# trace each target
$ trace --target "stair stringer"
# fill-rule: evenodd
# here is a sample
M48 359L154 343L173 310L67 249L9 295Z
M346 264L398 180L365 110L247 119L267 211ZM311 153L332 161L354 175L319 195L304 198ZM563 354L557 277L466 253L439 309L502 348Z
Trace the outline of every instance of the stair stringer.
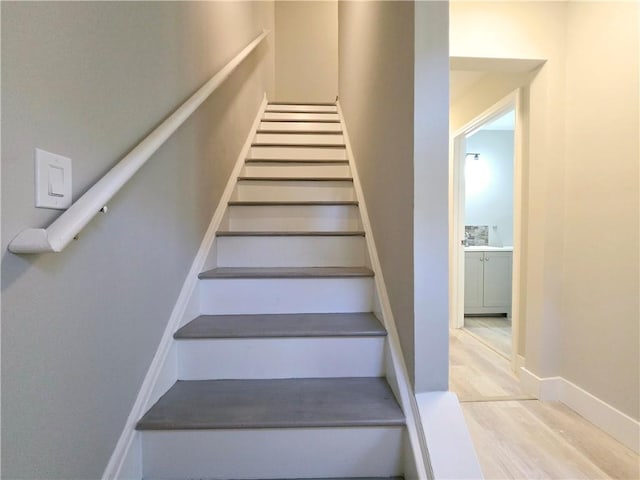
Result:
M377 252L363 192L341 106L337 101L338 114L345 141L347 158L351 171L356 198L359 203L360 213L367 246L368 258L371 263L370 267L374 272L374 312L382 322L387 330L386 377L389 384L400 404L406 418L407 435L405 453L405 478L432 479L434 478L420 418L417 401L411 390L409 376L404 359L396 325L393 315L380 262Z
M222 222L229 201L233 193L237 179L243 167L267 105L267 98L265 93L247 137L229 177L222 195L184 282L153 358L115 448L102 476L102 480L115 480L134 479L138 480L142 478L142 456L141 433L135 429L137 422L145 413L178 379L177 345L173 335L179 328L199 314L199 283L198 274L215 263L216 253L216 234Z

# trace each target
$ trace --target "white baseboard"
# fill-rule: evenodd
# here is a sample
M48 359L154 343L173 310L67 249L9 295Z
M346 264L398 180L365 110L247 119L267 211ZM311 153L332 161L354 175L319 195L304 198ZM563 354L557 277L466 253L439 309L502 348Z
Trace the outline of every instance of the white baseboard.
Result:
M544 401L560 401L592 423L635 452L640 454L640 422L630 417L604 401L566 379L562 377L550 377L542 378L523 367L521 371L521 383L526 392Z
M388 355L387 359L390 366L386 372L389 383L399 401L406 418L409 447L412 451L415 464L415 473L419 479L433 478L428 452L422 427L417 402L412 390L408 372L404 360L396 324L392 312L382 271L377 252L363 192L359 178L352 148L339 101L337 102L338 112L343 131L345 141L347 156L353 179L353 185L359 205L372 270L374 271L375 292L374 296L378 303L383 323L387 330L388 348Z
M103 480L117 479L142 478L142 467L140 441L135 429L136 423L146 411L177 379L177 358L173 338L174 331L198 314L198 274L202 271L211 255L216 233L222 220L228 202L231 197L238 175L250 150L252 141L267 103L266 94L257 113L246 141L240 152L233 170L189 271L173 309L157 350L154 356L116 446L102 476Z
M416 396L427 444L430 446L429 455L435 479L484 479L471 437L466 424L457 396L451 392L430 392L417 394Z

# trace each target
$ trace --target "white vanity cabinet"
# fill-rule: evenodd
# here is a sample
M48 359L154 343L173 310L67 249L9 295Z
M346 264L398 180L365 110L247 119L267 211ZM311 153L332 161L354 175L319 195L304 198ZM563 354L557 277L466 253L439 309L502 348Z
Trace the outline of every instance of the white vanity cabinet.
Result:
M512 251L503 249L481 250L477 247L472 250L465 250L465 259L464 314L511 314L512 278Z

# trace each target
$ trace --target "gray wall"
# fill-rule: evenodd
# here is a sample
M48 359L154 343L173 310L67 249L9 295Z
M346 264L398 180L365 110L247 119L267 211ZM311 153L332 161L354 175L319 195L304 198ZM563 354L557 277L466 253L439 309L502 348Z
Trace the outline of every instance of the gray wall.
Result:
M117 2L21 3L2 2L2 438L2 478L99 478L113 450L147 370L180 289L265 91L273 96L273 39L259 47L222 87L175 134L109 205L109 213L95 219L63 253L19 257L5 251L8 243L22 228L47 226L59 212L34 208L33 153L35 146L73 158L74 199L80 195L178 105L265 28L273 28L273 3L215 2Z
M276 100L281 101L306 102L333 102L338 92L338 0L306 0L304 1L277 1L275 5L276 43Z
M359 174L394 317L397 324L406 364L413 379L414 373L414 293L413 270L413 193L414 51L414 2L360 2L340 1L339 6L339 95Z

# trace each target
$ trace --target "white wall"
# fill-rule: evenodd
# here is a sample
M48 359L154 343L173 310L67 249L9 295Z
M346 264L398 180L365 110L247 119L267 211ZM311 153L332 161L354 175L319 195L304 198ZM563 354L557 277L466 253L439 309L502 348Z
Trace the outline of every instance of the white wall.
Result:
M640 3L579 3L569 4L567 48L566 147L566 195L564 215L565 228L563 274L562 375L566 378L636 419L640 419L640 306L638 298L640 290L640 261L639 134L640 130L639 65L640 56L638 30Z
M275 3L276 78L275 101L309 102L334 102L338 92L338 0L304 1L288 1L280 0Z
M73 195L76 199L171 112L265 28L273 29L273 2L2 2L2 166L2 478L29 479L95 479L101 476L125 424L181 288L263 96L273 90L273 38L268 38L158 151L109 204L109 213L96 217L62 253L18 256L6 251L7 244L22 228L47 226L60 212L34 208L33 179L33 154L35 146L70 157L73 162Z
M451 54L457 56L546 59L527 90L528 137L526 142L524 212L526 242L524 282L526 289L526 367L541 377L563 376L631 417L640 419L638 362L640 357L638 337L638 110L638 3L616 2L454 2L451 11Z
M480 153L478 161L470 157L466 157L469 175L475 174L476 178L466 178L465 191L465 225L489 225L489 246L513 246L513 172L514 132L510 130L481 130L466 139L467 152Z

